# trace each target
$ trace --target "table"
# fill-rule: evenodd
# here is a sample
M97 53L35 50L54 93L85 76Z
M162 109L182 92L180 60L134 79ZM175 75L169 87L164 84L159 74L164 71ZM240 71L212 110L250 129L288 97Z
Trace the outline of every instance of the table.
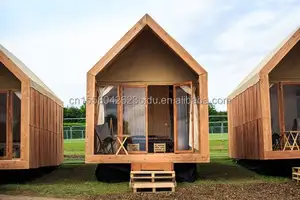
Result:
M283 150L289 149L290 150L294 150L296 147L296 150L300 150L299 144L298 144L300 137L300 131L288 131L284 133L284 141L285 141Z
M119 141L120 146L117 151L115 155L118 155L121 149L123 149L127 156L128 154L128 153L125 147L124 146L125 143L129 136L130 137L132 136L128 135L115 135L115 138L116 136L118 143ZM120 138L123 138L123 141L120 140Z

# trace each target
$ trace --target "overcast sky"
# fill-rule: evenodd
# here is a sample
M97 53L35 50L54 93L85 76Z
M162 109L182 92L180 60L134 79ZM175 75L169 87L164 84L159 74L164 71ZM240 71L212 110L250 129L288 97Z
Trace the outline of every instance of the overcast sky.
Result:
M254 0L250 1L230 0L151 0L147 1L135 0L104 1L98 0L53 0L49 1L29 0L25 1L21 0L0 0L1 9L0 16L0 43L19 58L37 75L68 105L70 98L81 98L85 96L86 82L86 73L109 49L119 39L147 12L194 57L208 72L209 82L209 98L226 98L242 79L271 51L283 40L300 25L300 0ZM219 109L224 110L227 106L217 105Z

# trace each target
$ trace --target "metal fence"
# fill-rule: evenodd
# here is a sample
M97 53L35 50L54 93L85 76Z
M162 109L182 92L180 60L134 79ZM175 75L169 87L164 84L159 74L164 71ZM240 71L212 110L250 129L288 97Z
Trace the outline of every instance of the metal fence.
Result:
M214 116L209 116L210 121L209 124L209 133L214 134L219 134L228 133L228 129L227 116L225 115L220 116L216 115L212 115ZM65 125L64 128L64 139L68 140L69 139L84 139L85 137L85 126L83 125ZM68 118L69 119L64 119L65 122L69 122L73 120L75 121L79 119L81 120L84 118L76 118L72 119Z

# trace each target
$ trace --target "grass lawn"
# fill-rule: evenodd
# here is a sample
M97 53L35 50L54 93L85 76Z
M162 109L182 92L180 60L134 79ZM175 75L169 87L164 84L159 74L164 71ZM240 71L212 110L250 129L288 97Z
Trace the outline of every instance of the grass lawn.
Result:
M125 193L130 191L128 187L128 182L122 183L116 183L112 184L99 182L96 179L94 174L96 165L90 165L81 163L71 164L69 162L71 156L79 156L83 161L84 151L84 140L65 140L65 150L66 162L55 170L24 184L4 184L0 185L0 194L26 195L35 196L41 196L62 197L84 199L92 199L99 195L114 193ZM228 142L227 138L227 134L210 134L211 163L203 164L198 164L198 180L194 183L178 183L179 189L183 188L209 184L216 188L218 184L238 184L275 183L283 183L288 182L287 178L270 177L259 175L237 164L228 158L227 149Z
M84 156L85 152L85 140L83 139L70 139L68 140L64 140L64 155L79 155Z

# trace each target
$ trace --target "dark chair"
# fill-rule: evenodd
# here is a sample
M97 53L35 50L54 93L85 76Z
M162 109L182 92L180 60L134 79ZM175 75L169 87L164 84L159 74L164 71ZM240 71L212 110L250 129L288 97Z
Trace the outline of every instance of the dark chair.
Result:
M96 150L95 148L96 154L114 154L114 148L115 140L111 134L107 123L106 123L102 125L97 125L94 130L95 135L97 140L96 141L96 146L95 144Z
M273 150L280 150L280 148L281 136L277 133L273 133L272 136L272 144Z

